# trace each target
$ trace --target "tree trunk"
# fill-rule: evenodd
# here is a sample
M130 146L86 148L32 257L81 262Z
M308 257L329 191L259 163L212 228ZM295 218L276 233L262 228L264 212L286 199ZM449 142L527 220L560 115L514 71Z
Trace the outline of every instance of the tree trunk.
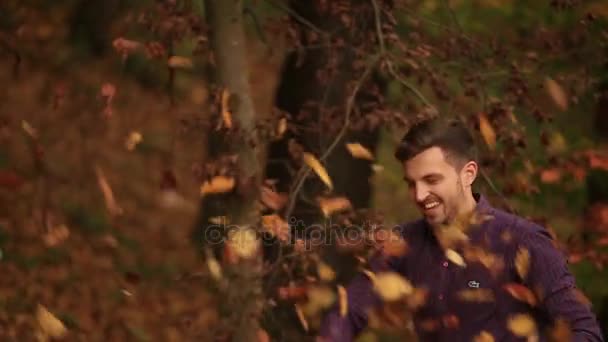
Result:
M236 162L229 165L236 176L236 189L230 193L205 196L201 206L201 220L203 231L208 232L210 217L227 216L231 224L222 228L235 231L254 230L260 216L256 210L262 173L258 150L260 147L255 134L256 115L250 92L246 44L242 18L242 0L206 0L205 5L210 31L210 41L216 64L214 79L217 86L230 94L228 103L234 126L209 132L209 156L212 162L221 163L231 156L236 156ZM223 264L227 279L226 286L221 293L220 310L227 334L234 341L255 341L262 309L261 259L259 252L250 258L226 258ZM216 252L221 245L225 256L238 254L238 251L228 250L228 244L215 243Z

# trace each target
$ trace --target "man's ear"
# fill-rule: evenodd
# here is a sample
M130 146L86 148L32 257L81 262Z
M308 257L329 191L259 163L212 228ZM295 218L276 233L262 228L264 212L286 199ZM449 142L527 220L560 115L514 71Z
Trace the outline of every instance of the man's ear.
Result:
M475 180L477 176L478 172L478 164L474 161L469 161L462 167L461 171L461 175L464 185L468 187L471 187Z

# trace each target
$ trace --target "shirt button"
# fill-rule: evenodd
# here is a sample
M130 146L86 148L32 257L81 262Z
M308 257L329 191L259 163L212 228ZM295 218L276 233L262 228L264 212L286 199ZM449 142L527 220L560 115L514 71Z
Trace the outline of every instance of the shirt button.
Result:
M447 268L448 266L448 262L446 261L445 260L442 264L442 266Z

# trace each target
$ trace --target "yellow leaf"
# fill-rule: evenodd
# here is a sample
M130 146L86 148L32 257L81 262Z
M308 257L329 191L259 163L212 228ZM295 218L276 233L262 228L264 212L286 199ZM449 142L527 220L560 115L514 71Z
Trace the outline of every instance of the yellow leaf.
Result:
M50 337L56 339L64 338L67 333L67 330L63 323L50 312L46 308L40 304L38 304L36 315L38 323L43 333L46 337Z
M201 190L201 195L223 193L231 191L235 185L235 179L231 177L223 176L216 176L209 181L205 181L201 187L200 192Z
M232 122L232 118L230 109L229 104L230 94L228 90L229 89L224 88L222 91L221 98L221 110L223 126L227 129L231 129L233 125Z
M326 170L317 159L315 156L307 152L303 152L303 159L306 164L315 171L315 172L320 178L329 188L330 190L333 189L333 184Z
M349 209L352 207L350 202L347 198L343 197L325 198L320 198L317 199L319 203L321 210L326 217L328 217L335 212L344 210Z
M406 241L401 234L392 230L388 229L379 229L374 232L374 241L377 245L383 252L387 256L392 256L397 257L404 256L408 251L408 245Z
M475 302L493 302L495 299L493 292L489 289L466 289L458 292L457 295L462 301Z
M496 134L494 129L491 125L489 121L484 113L480 113L479 118L479 124L480 132L484 140L490 149L494 150L496 146Z
M371 167L374 172L378 173L383 171L384 169L384 167L382 165L378 164L372 164Z
M524 247L520 247L517 252L515 258L515 264L516 270L521 279L526 279L529 270L530 264L530 255L528 250Z
M143 140L141 133L137 132L138 131L134 131L129 134L129 135L125 143L125 146L128 151L133 151L138 144Z
M207 220L211 223L219 225L228 224L229 221L227 216L214 216L216 217L211 217Z
M294 304L295 309L298 319L299 319L302 326L305 331L308 332L309 328L309 324L304 315L301 308L297 305L299 304Z
M186 57L180 56L171 56L168 60L168 66L172 68L188 68L188 69L193 67L193 63L191 59Z
M507 325L509 330L514 334L519 337L530 337L536 335L536 325L533 319L529 315L525 314L516 314L518 315L511 316L508 320Z
M259 244L258 238L255 231L249 228L239 228L235 230L231 230L228 234L228 239L227 243L231 251L235 253L238 256L245 259L251 258L255 256L258 250Z
M290 232L289 224L276 214L266 215L262 216L262 223L264 230L276 237L283 242L288 241Z
M375 160L373 155L369 150L358 143L347 143L346 146L349 152L352 156L356 158L369 160L371 161Z
M284 117L279 120L277 128L277 138L282 138L287 129L287 119Z
M485 331L481 331L478 335L474 337L473 342L494 342L495 340L492 334L484 330Z
M326 263L322 262L318 262L317 265L317 270L319 277L322 281L328 281L326 282L332 281L335 279L336 275L335 271L328 265Z
M102 170L99 166L95 166L95 171L97 178L98 184L101 190L104 197L105 203L109 213L112 215L118 215L122 214L123 210L116 202L112 189L109 184Z
M545 79L545 87L549 95L553 101L560 109L564 111L568 109L568 98L566 93L558 82L549 77Z
M211 275L216 281L221 279L222 277L222 269L220 264L211 252L210 250L206 250L207 265L210 273Z
M29 136L33 138L37 138L37 133L36 129L31 126L26 120L22 120L22 128Z
M393 272L381 272L375 275L374 288L375 292L385 301L395 301L413 293L413 287L409 281L397 273Z
M337 290L338 290L339 300L339 310L341 318L346 316L348 312L348 308L347 293L344 287L340 285L338 285Z
M464 260L462 256L455 251L451 249L446 249L445 254L446 258L451 261L455 264L462 267L466 267L465 261Z

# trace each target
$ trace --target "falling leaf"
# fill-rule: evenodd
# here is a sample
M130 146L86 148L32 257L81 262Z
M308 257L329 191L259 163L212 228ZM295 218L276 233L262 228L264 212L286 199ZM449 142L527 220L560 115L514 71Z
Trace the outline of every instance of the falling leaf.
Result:
M384 166L377 164L372 164L371 167L374 172L378 173L383 171L384 170Z
M495 340L492 334L484 330L485 331L481 331L478 335L473 338L473 342L494 342Z
M551 154L559 154L565 152L567 149L567 143L565 137L559 132L555 132L550 135L547 147L547 152Z
M568 98L566 93L563 89L559 83L551 78L547 77L545 80L545 87L548 94L554 102L560 109L564 111L568 109Z
M352 208L351 202L347 198L343 197L338 197L328 198L319 197L317 200L319 204L321 210L325 216L328 217L332 214L336 212L341 211Z
M496 134L494 129L491 125L485 113L479 113L479 124L480 132L484 140L490 149L493 150L496 148Z
M395 301L413 293L413 288L409 281L397 273L393 272L380 272L375 275L374 288L375 292L385 301Z
M345 317L347 315L348 311L348 306L347 293L344 287L338 284L337 288L339 297L339 309L340 315L341 317Z
M220 264L210 251L207 251L206 255L207 259L207 266L210 273L213 278L217 281L218 281L223 278L222 277L222 269Z
M540 179L542 183L548 184L552 184L556 183L560 181L562 175L560 170L556 168L552 168L550 169L546 169L541 171L540 175Z
M129 134L129 135L125 143L125 146L128 151L133 151L138 144L143 140L141 133L137 132L138 131L134 131Z
M218 225L223 225L228 224L228 217L226 216L214 216L216 217L212 217L208 218L208 222Z
M302 286L295 286L291 285L286 287L278 287L278 297L283 300L299 300L303 299L307 297L311 298L315 298L319 297L319 291L326 291L322 293L327 293L328 290L333 296L333 292L326 287L312 287L310 288ZM323 298L324 298L324 296L320 296Z
M249 228L240 227L235 230L231 230L228 234L228 239L227 243L232 251L240 258L247 259L251 258L256 255L259 247L259 243L258 238L255 231Z
M422 320L419 324L421 330L428 332L436 331L440 326L440 322L438 320L432 319L425 319L427 320Z
M286 204L288 200L288 195L283 193L279 193L274 191L270 187L263 185L261 188L260 197L260 201L267 207L276 211L281 210Z
M451 261L455 264L461 267L466 267L466 264L462 256L455 251L451 249L446 249L445 254L446 258Z
M290 229L289 224L276 214L266 215L262 216L262 224L265 231L271 234L280 240L285 242L289 240L290 233Z
M303 328L307 333L309 329L309 325L304 315L301 308L296 304L294 304L295 310L298 318Z
M315 172L320 178L329 188L331 190L333 189L333 185L331 180L326 170L316 158L315 156L307 152L303 152L303 159L306 164L315 171Z
M478 288L480 289L465 289L457 292L457 296L463 301L472 302L493 302L495 299L493 292L489 289L485 289Z
M130 40L121 37L116 39L111 43L116 51L125 57L129 54L133 53L140 49L142 46L142 44L136 41Z
M193 67L193 63L191 58L180 56L171 56L168 60L167 65L171 68L180 68L189 69Z
M103 194L106 206L106 207L111 215L119 215L123 213L123 209L117 204L111 188L102 170L99 166L95 166L95 172L97 176L98 184Z
M22 120L22 129L32 138L36 139L38 136L38 134L35 128L32 127L26 120Z
M517 251L515 258L515 263L516 271L523 281L526 279L529 270L530 264L530 255L528 250L524 247L520 247Z
M525 302L534 307L537 303L537 300L534 294L531 290L524 286L520 284L514 283L509 283L502 286L506 291L517 300Z
M36 315L37 320L43 334L47 337L58 339L65 337L67 333L67 330L63 323L50 312L42 305L38 304Z
M491 253L478 246L466 246L463 251L465 260L469 262L477 262L483 265L487 269L496 272L500 272L504 266L503 260L497 255Z
M406 241L401 234L395 231L388 229L379 229L374 232L374 241L377 245L379 249L381 249L384 255L389 256L397 257L406 255L408 251L408 245Z
M267 332L263 329L258 329L257 334L257 342L271 342L270 338Z
M371 161L375 160L373 155L369 150L358 143L347 143L346 146L349 152L352 156L356 158L369 160Z
M282 138L287 129L287 119L284 117L278 121L276 136L278 139Z
M549 341L558 342L566 342L573 341L572 330L568 321L562 318L558 318L550 329L548 335Z
M530 316L526 314L517 314L512 316L508 319L507 326L510 331L514 334L519 337L530 337L536 334L536 324Z
M201 187L200 191L203 196L207 194L215 194L228 192L232 190L235 186L235 180L233 177L221 176L216 176L209 181L205 181Z
M442 321L444 326L449 329L454 329L458 328L459 324L459 319L456 315L452 314L450 314L442 317Z
M317 265L317 272L319 276L319 279L323 281L329 282L334 280L336 276L335 272L330 266L323 262L318 262Z
M232 121L232 117L229 102L230 98L230 94L228 90L229 89L224 88L222 91L221 96L221 111L223 127L227 129L231 129L233 125Z
M426 303L428 299L429 291L425 288L414 288L413 293L409 295L406 301L407 305L409 309L414 311L420 308L421 307Z

